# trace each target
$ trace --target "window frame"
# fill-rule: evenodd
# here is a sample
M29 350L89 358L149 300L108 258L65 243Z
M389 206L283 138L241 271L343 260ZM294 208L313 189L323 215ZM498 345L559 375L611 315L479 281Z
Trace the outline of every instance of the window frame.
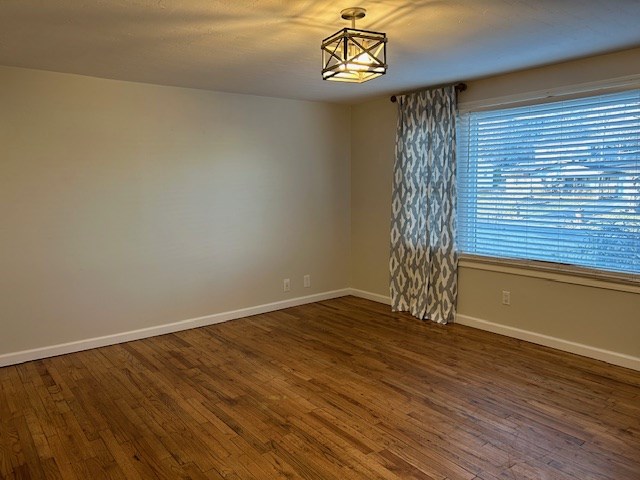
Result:
M617 272L568 264L547 261L488 256L459 252L460 267L545 279L557 282L573 284L640 294L640 274ZM636 89L640 89L640 75L632 75L610 80L586 83L498 97L487 98L479 101L459 101L458 106L458 114L511 108L602 95Z

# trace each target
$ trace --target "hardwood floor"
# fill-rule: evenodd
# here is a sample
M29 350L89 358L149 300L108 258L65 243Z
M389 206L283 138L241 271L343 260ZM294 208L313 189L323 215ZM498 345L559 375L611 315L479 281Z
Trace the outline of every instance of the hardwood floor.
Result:
M152 478L233 479L542 479L640 479L640 373L459 325L444 327L389 312L389 307L350 296L193 330L7 367L0 369L0 477L46 479Z

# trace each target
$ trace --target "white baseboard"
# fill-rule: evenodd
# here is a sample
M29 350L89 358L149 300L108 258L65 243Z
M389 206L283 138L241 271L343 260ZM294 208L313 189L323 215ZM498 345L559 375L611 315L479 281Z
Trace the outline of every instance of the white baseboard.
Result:
M370 300L387 305L391 303L390 297L352 288L345 288L251 307L194 318L172 323L104 336L0 355L0 367L17 364L29 361L146 338L224 322L235 319L350 295ZM640 371L640 358L549 336L464 315L457 315L455 323L472 327L550 347L607 362L616 365Z
M566 340L534 332L500 324L464 315L457 314L455 323L495 333L549 347L595 359L616 365L640 371L640 358Z
M388 305L391 305L391 299L389 296L385 296L365 291L357 289L350 288L349 293L350 295Z
M457 314L455 323L495 333L568 352L603 361L612 364L640 371L640 358L558 338L538 333L496 323L474 317ZM348 292L354 296L371 300L384 304L391 305L390 297L351 288Z
M9 353L0 355L0 367L18 364L29 361L101 347L151 337L224 322L240 318L274 311L305 304L312 303L345 296L351 294L349 288L337 290L306 296L225 312L189 319L172 323L125 332L33 349Z

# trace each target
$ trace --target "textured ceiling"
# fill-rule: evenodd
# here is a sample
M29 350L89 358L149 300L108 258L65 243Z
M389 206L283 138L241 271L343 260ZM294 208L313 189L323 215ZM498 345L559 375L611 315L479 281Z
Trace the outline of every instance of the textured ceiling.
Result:
M227 0L0 0L0 64L159 84L289 98L354 103L371 96L403 91L423 86L468 79L633 47L640 46L640 0L397 0L361 1ZM389 74L362 85L321 81L320 40L347 25L339 16L340 9L360 5L369 11L356 27L387 32Z

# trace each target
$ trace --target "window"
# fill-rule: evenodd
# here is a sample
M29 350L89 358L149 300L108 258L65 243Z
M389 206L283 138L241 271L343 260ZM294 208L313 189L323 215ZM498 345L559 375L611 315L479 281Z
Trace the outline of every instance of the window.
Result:
M458 244L462 253L493 257L543 261L636 274L640 274L640 89L624 92L513 108L462 113L458 121Z

